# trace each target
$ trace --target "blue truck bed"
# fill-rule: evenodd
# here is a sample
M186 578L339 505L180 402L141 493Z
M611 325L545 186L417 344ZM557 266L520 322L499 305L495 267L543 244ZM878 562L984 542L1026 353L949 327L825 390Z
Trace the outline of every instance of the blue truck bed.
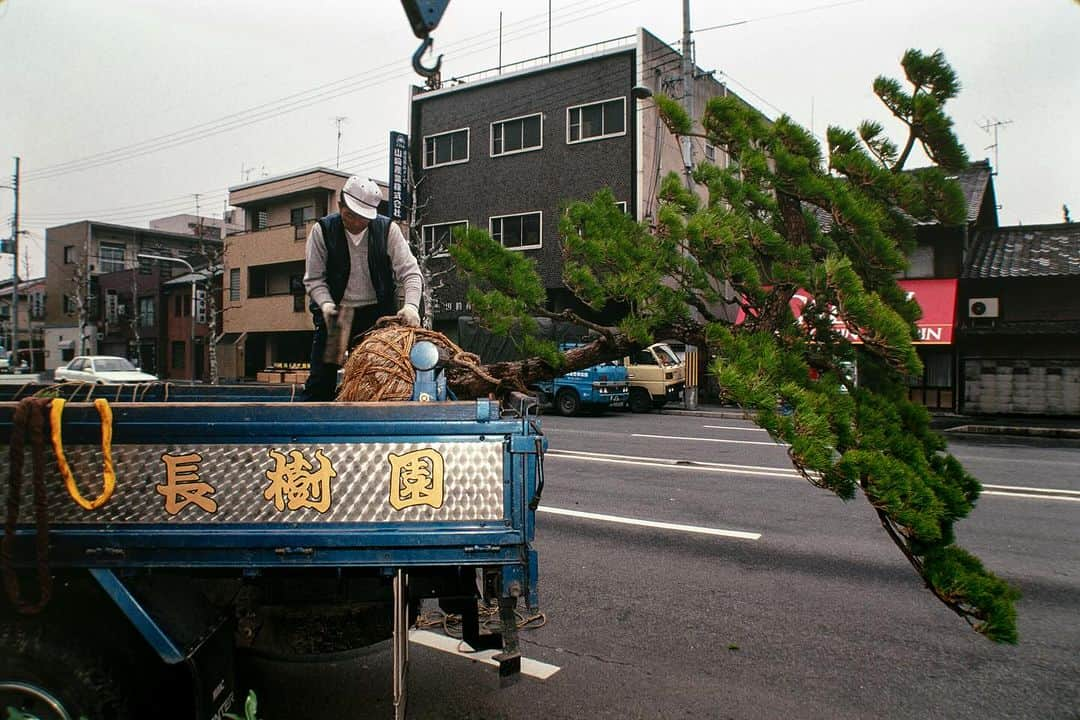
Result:
M393 581L397 626L422 597L447 598L445 607L465 613L467 634L476 608L475 587L502 607L505 672L513 672L517 647L511 613L519 598L536 606L536 556L532 548L535 502L542 487L543 436L533 415L500 408L496 401L296 404L291 393L173 386L168 400L162 387L54 388L69 398L61 413L62 454L84 498L94 498L103 488L102 410L86 400L109 398L116 490L99 508L84 509L65 488L59 455L51 440L45 443L44 485L47 491L48 567L55 578L89 573L165 663L191 662L195 673L207 632L170 632L169 619L182 609L139 588L158 572L204 580L208 575L243 584L278 583L314 570ZM35 519L28 439L20 515L9 540L9 565L32 596L41 526ZM0 452L9 453L18 401L0 402ZM199 703L194 717L213 717L224 710L219 698ZM7 503L11 488L4 482L0 494ZM231 402L236 396L260 401Z

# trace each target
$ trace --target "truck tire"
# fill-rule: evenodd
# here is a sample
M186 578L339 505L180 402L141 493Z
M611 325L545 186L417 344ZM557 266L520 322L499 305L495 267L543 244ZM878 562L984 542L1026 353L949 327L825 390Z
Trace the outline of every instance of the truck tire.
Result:
M629 406L632 412L637 413L646 413L650 411L652 407L652 400L650 394L643 388L635 387L630 389Z
M559 390L556 396L556 407L559 413L564 416L571 416L575 415L580 411L581 405L580 399L576 391L568 388L564 388Z
M98 720L118 719L133 720L136 715L120 685L115 669L102 654L81 646L68 634L55 635L46 631L42 624L12 620L0 625L0 647L6 648L0 655L0 712L12 707L31 717L47 720L77 719Z

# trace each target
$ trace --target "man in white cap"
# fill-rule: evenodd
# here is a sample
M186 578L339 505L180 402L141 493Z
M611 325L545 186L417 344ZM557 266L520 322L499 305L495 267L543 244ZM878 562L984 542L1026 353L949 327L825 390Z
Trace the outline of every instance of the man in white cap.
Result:
M383 196L374 180L351 176L339 194L338 212L320 219L312 228L307 240L304 284L310 299L314 328L310 373L302 396L309 401L327 401L333 398L339 365L325 362L328 324L341 308L350 307L352 316L351 327L340 329L348 334L350 348L354 338L372 328L379 317L396 315L405 324L416 328L420 323L418 311L422 288L422 277L417 263L400 228L389 217L376 213ZM405 306L397 310L397 286L404 288Z

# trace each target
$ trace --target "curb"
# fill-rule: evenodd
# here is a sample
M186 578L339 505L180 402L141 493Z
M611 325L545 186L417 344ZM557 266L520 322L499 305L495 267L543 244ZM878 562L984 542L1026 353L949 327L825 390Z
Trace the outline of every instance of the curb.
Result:
M1043 427L982 425L976 424L964 424L945 429L941 432L961 434L986 435L1001 435L1029 437L1080 439L1080 428L1065 428Z

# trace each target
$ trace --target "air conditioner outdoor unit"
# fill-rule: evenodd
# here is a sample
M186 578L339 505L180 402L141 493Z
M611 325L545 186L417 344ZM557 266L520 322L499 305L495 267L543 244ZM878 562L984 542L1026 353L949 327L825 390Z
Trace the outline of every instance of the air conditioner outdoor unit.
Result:
M999 315L999 298L970 298L968 301L968 316L971 318L997 318Z

